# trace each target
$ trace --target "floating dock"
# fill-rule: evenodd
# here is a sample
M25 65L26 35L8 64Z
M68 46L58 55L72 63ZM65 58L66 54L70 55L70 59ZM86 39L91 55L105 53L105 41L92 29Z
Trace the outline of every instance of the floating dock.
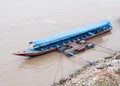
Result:
M86 50L87 49L93 48L94 46L94 44L92 43L88 43L84 40L78 40L80 41L73 42L65 46L58 48L58 52L63 53L67 56L69 56L67 57L73 56L78 53Z

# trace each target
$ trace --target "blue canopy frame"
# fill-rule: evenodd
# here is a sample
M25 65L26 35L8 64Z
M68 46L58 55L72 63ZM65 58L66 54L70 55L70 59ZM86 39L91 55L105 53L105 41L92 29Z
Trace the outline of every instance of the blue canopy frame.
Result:
M103 20L105 21L102 21L98 23L92 24L85 26L80 27L69 31L66 31L62 33L55 35L52 36L47 38L42 39L35 41L29 42L29 44L33 44L34 47L45 46L49 44L57 42L63 40L73 37L80 34L83 34L92 30L94 30L98 29L102 27L106 27L107 28L111 27L111 25L109 21L107 20Z

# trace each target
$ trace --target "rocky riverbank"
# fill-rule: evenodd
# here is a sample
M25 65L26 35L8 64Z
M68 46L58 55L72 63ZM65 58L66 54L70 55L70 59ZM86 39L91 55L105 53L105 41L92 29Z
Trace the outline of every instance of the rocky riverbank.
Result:
M68 79L62 79L58 82L60 83L54 83L53 86L120 86L120 51L112 55L104 58L95 62L96 65L95 66L85 65L82 69L78 70L72 74L70 75Z

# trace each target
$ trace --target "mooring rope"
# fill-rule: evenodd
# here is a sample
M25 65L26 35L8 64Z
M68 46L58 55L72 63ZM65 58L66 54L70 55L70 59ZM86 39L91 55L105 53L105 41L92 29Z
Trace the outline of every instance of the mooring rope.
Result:
M80 59L86 62L90 65L96 66L95 65L95 63L87 60L80 57L79 59ZM72 54L71 55L78 58L77 56L71 53L68 54Z
M57 76L59 69L61 60L61 56L58 63L56 74L55 72L54 84L55 83Z
M77 63L73 61L69 58L67 56L67 59L72 65L74 69L75 71L76 69L76 65L75 67L74 63L78 64L79 63ZM81 64L79 64L79 65L80 65Z
M63 71L62 60L62 54L61 56L61 78L63 78Z
M107 47L105 47L101 45L94 43L92 43L98 46L111 51L116 52L116 51Z
M94 51L101 52L103 52L109 54L114 54L112 53L107 51L103 51L94 49Z
M90 65L96 66L95 65L95 63L82 58L77 57L82 60L83 60L89 64Z

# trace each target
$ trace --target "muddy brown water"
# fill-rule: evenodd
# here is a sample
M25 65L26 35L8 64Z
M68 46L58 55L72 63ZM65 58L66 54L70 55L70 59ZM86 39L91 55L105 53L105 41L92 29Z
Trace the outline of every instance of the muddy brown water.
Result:
M113 26L113 28L111 32L100 36L90 40L92 42L94 42L98 44L115 50L119 50L120 48L120 10L119 12L120 6L120 1L118 0L74 0L76 1L70 0L50 0L52 1L46 0L5 0L1 0L0 3L0 86L50 86L54 81L58 82L59 79L68 77L69 73L70 74L77 69L80 68L86 64L87 63L83 61L78 58L83 58L88 60L93 61L97 60L105 56L109 55L114 52L102 48L97 46L93 49L87 50L86 51L76 55L79 57L75 57L69 58L73 61L71 63L66 56L57 52L53 52L48 54L29 59L29 58L25 57L12 55L12 53L21 50L28 48L28 42L32 40L35 40L53 35L74 28L92 23L93 23L106 19L110 20ZM57 75L56 74L60 57L62 57L61 64L59 65L59 69ZM57 76L55 80L55 75Z

